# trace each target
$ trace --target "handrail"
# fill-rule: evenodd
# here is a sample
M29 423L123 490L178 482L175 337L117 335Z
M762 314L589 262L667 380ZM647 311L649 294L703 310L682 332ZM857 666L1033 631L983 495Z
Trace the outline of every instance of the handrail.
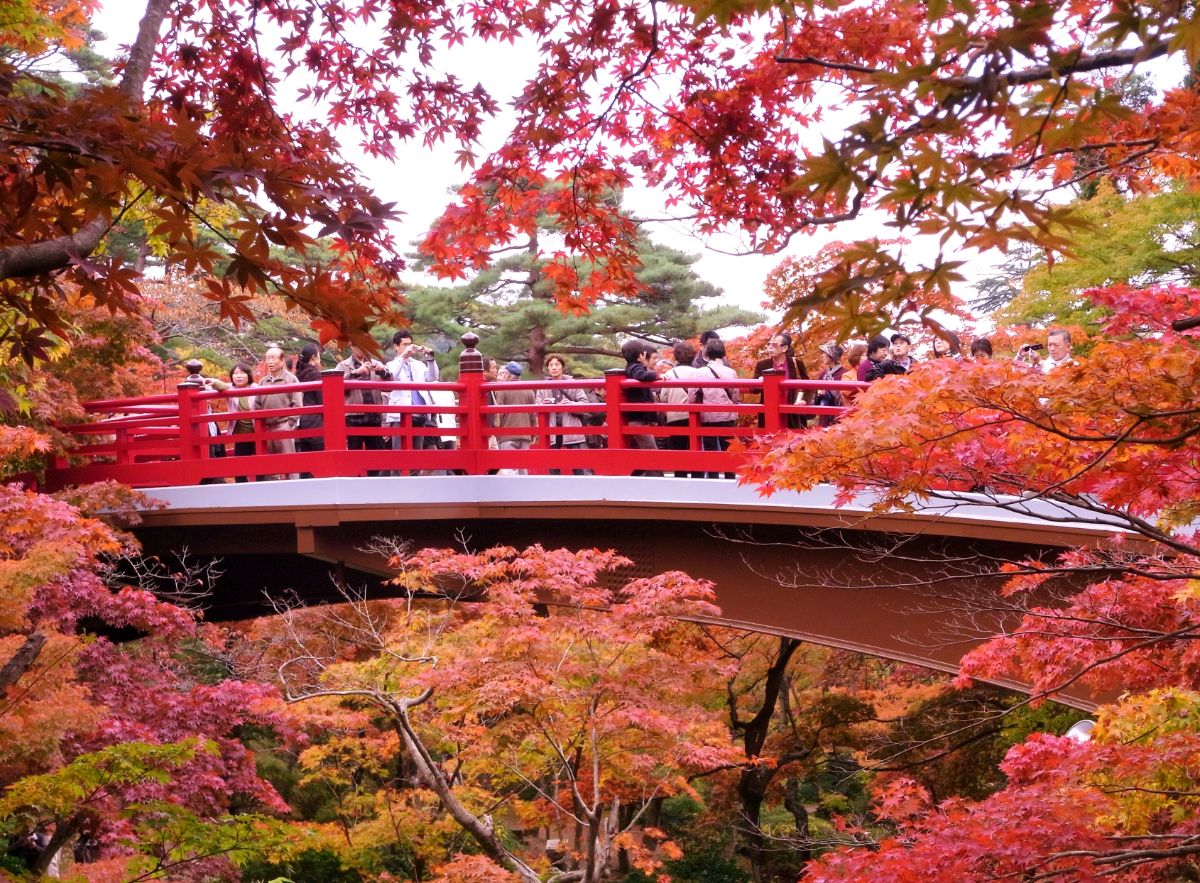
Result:
M298 475L320 477L406 474L427 471L479 474L512 469L540 475L560 473L718 475L735 471L744 455L725 448L731 439L745 440L786 430L788 415L796 415L815 425L818 417L837 417L845 408L809 404L810 394L820 390L853 391L867 386L855 381L790 380L771 372L760 379L670 379L648 384L628 379L618 370L598 379L484 381L482 374L465 371L459 381L428 383L350 379L328 370L319 381L213 392L184 382L174 394L90 402L85 407L98 420L59 427L76 442L68 454L58 456L47 471L47 486L59 487L112 479L140 489L230 480L257 480ZM630 391L647 388L658 394L670 389L726 389L740 394L741 402L723 405L705 401L633 403L626 400ZM320 391L322 405L243 411L228 411L230 401L239 397L289 394ZM539 390L589 390L589 401L535 404ZM386 405L387 393L418 390L429 404ZM642 425L667 412L686 415L686 423ZM737 426L715 425L704 418L711 413L735 414ZM385 403L346 401L363 393L381 396ZM320 416L319 426L299 428L299 419ZM238 422L251 421L251 432L235 432ZM515 403L505 393L529 391ZM660 448L647 449L647 436Z

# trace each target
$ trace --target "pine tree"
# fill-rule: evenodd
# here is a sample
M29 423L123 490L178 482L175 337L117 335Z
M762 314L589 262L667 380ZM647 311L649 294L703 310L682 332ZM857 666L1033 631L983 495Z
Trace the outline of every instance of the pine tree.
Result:
M419 335L447 336L455 340L468 330L480 335L480 350L503 361L514 359L528 364L533 374L540 375L548 353L565 354L575 374L594 375L612 366L611 358L619 358L620 339L632 336L667 346L674 340L695 337L701 330L762 322L761 314L733 306L702 303L723 293L692 270L698 258L640 237L638 244L641 267L636 276L645 289L634 297L608 295L593 303L587 313L564 312L556 303L554 288L537 256L546 241L559 234L546 219L521 245L495 251L493 261L466 284L450 287L418 287L406 295L414 330ZM597 270L593 266L580 273L583 279Z

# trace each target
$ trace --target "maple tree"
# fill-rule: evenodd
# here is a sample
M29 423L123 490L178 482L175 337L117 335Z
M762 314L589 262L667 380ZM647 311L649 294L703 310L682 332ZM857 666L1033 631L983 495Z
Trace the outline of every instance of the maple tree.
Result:
M20 843L37 829L50 831L31 857L30 870L42 874L66 846L82 835L94 841L104 873L127 880L142 874L183 879L212 873L232 856L262 849L282 836L264 817L287 809L270 785L258 777L251 754L236 737L237 727L254 723L291 737L296 731L272 687L227 679L204 680L177 656L181 642L203 646L207 640L196 611L165 598L191 594L202 575L183 565L140 559L132 538L84 512L106 509L136 520L135 506L150 502L119 488L101 484L70 493L70 502L5 484L0 486L0 513L5 524L0 557L0 834ZM0 463L21 458L48 445L48 440L31 429L0 427ZM233 815L234 802L257 813Z
M1120 285L1083 292L1105 314L1103 331L1077 363L1043 373L1012 362L963 363L939 360L919 365L910 375L878 382L857 400L853 412L827 431L780 439L756 452L746 476L768 491L833 482L843 501L868 490L875 510L907 510L921 501L988 506L1057 524L1106 526L1114 532L1112 540L1005 564L992 574L1000 593L992 610L1011 617L1003 632L963 658L960 680L1015 677L1031 683L1035 699L1071 684L1088 686L1101 698L1124 692L1122 699L1102 706L1092 742L1083 748L1053 736L1035 736L1011 751L1003 767L1011 783L985 801L922 805L903 784L881 790L881 817L907 806L902 835L868 860L841 855L823 860L813 879L874 879L881 871L918 874L936 851L944 863L950 830L962 847L950 862L957 879L990 879L1007 872L1039 879L1138 874L1149 880L1170 877L1179 861L1194 870L1200 844L1195 838L1195 764L1174 762L1177 752L1195 752L1200 734L1193 713L1181 713L1197 690L1195 577L1198 571L1196 459L1200 422L1195 331L1175 329L1172 317L1196 315L1200 291L1167 285L1136 290Z
M1155 284L1195 285L1200 279L1200 257L1192 221L1200 207L1200 197L1182 182L1157 193L1130 197L1116 192L1105 182L1101 182L1093 196L1076 207L1080 218L1089 225L1072 236L1071 253L1049 264L1041 260L1026 270L1020 283L1021 291L994 316L1001 325L1028 324L1095 325L1098 308L1081 295L1091 288L1119 283L1139 287Z
M1004 784L996 767L1007 749L1034 730L1075 721L1080 714L1049 702L1044 709L1002 713L1020 702L1017 695L988 686L955 690L946 676L910 666L779 638L717 630L713 639L738 665L728 682L727 697L731 730L745 749L747 760L740 770L714 775L705 813L736 833L739 853L746 857L755 881L796 879L808 862L837 844L854 845L857 832L870 826L868 793L904 774L941 798L987 796Z
M1072 213L1045 196L1070 180L1109 174L1140 188L1164 172L1188 179L1195 170L1194 91L1183 87L1139 108L1125 106L1120 90L1101 88L1151 59L1177 53L1196 61L1197 24L1190 6L1126 2L1101 11L1092 3L880 3L845 7L809 2L786 5L694 0L692 21L669 8L614 7L572 23L572 48L548 47L537 78L518 103L520 114L506 145L484 161L426 246L449 273L478 265L478 241L505 242L532 226L535 211L562 212L557 205L535 206L523 197L553 167L587 197L601 189L612 171L659 187L706 232L736 228L752 248L770 252L785 247L796 234L880 211L900 234L927 234L984 250L1029 242L1061 251ZM924 263L874 239L853 244L842 264L809 292L790 301L796 319L818 304L852 300L865 285L878 286L881 305L897 307L916 297L943 296L960 277L960 261L944 253ZM591 203L577 217L579 251L629 252L629 229ZM807 139L805 129L836 113L841 136Z
M727 0L645 5L615 2L584 10L557 0L487 6L358 0L314 5L303 0L203 4L148 0L138 35L120 60L118 82L63 85L38 72L35 58L83 46L91 0L29 0L0 26L13 51L0 58L0 218L0 294L7 317L3 342L28 359L39 357L67 324L59 314L59 284L69 280L100 307L137 311L139 274L102 245L118 220L141 216L171 273L199 278L227 317L250 319L250 298L270 290L311 312L321 339L349 334L364 342L369 324L394 315L398 261L386 224L396 211L373 196L339 154L338 136L357 137L368 154L390 157L398 140L456 144L470 178L422 245L439 273L461 277L485 266L495 250L526 239L548 217L562 233L537 245L545 276L563 307L581 308L603 296L640 293L637 220L621 214L610 195L634 182L659 187L700 232L736 229L752 250L779 251L798 234L879 210L901 234L928 234L983 250L1025 243L1061 250L1073 211L1046 198L1059 186L1105 174L1135 189L1194 177L1196 92L1185 85L1131 108L1111 83L1171 55L1196 62L1200 25L1188 3L1119 2L1106 10L1084 0L1064 4L959 0L953 3L775 4ZM883 306L946 291L960 278L959 262L946 254L921 262L872 239L855 245L840 270L792 305L801 312L880 280ZM521 42L536 69L507 109L488 89L443 71L445 52L465 41ZM482 126L504 112L505 143L485 157L478 147ZM809 134L837 105L843 135L821 140ZM209 207L235 218L216 246L198 233L216 230ZM279 95L292 87L316 119L283 107ZM318 234L336 240L336 260L311 254ZM296 264L272 252L272 245L308 257Z
M796 305L820 305L819 309L803 310L794 327L813 353L824 342L845 339L852 328L872 337L889 329L922 323L941 326L935 315L952 317L967 324L974 319L948 287L924 291L919 299L911 298L897 304L895 294L896 287L906 287L903 254L904 241L892 239L867 244L835 242L804 258L787 258L768 275L764 285L764 307L784 312ZM859 278L854 286L831 295L823 293L840 285L839 280L856 273L855 269L875 248L897 247L900 255L884 264L881 258L870 258L880 262L869 278Z
M0 171L4 224L0 229L0 305L5 313L3 344L26 359L42 358L54 338L72 330L59 309L64 282L97 307L133 314L140 309L137 275L117 253L99 249L116 222L136 208L144 214L171 270L204 277L208 295L220 304L225 318L251 319L247 301L255 292L276 292L325 320L324 334L365 333L366 316L392 309L387 240L382 224L392 213L356 181L325 128L276 113L270 78L252 56L254 9L229 7L204 18L190 5L150 0L115 85L88 83L68 90L27 63L41 54L83 46L91 2L44 3L37 0L2 27L17 52L0 56L0 117L5 121ZM338 237L340 253L337 262L297 264L271 252L272 244L303 254L315 243L309 224ZM237 218L225 234L206 218L206 206L230 206ZM197 235L200 228L219 233L221 249Z
M696 627L679 623L678 616L713 610L711 585L674 572L628 582L618 588L605 588L604 573L628 562L611 552L550 550L535 546L524 550L501 547L478 553L428 549L395 558L400 588L442 601L352 603L331 611L297 609L254 625L268 664L277 667L285 691L315 714L352 722L364 735L330 740L301 759L313 773L347 782L367 774L379 780L379 791L360 796L346 836L375 843L380 833L405 842L406 814L421 809L427 826L430 803L441 808L434 825L449 823L469 837L478 856L440 858L447 879L501 879L501 870L522 880L605 880L618 853L649 869L675 848L640 820L655 799L690 790L686 776L736 762L740 757L718 715L698 701L719 692L721 671ZM403 757L403 782L384 774L388 757Z
M863 746L856 731L876 718L871 703L843 686L826 664L832 653L789 638L769 639L764 636L732 634L719 641L722 650L739 663L727 686L727 703L731 731L740 738L747 760L730 789L737 797L736 829L755 881L778 879L781 868L810 859L810 814L807 806L818 790L814 785L821 770L835 761L836 754ZM790 838L768 833L762 816L769 797L782 804L794 819L795 831ZM779 848L784 839L796 845L792 851ZM803 660L804 665L792 665L793 659Z

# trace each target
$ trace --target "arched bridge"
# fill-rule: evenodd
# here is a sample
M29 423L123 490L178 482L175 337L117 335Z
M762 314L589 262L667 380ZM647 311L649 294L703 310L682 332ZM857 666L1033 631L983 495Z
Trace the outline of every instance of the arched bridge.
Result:
M971 496L904 514L873 515L867 503L836 508L831 488L765 497L730 480L690 477L690 471L719 475L737 468L739 453L703 449L705 436L781 431L786 415L838 413L806 404L801 395L815 385L770 378L736 382L745 391L741 427L706 426L703 404L674 405L687 413L687 425L641 427L636 415L666 405L627 405L623 375L603 379L603 400L589 407L605 414L604 448L555 449L556 405L494 405L491 394L516 384L485 384L477 374L454 384L428 384L429 393L448 386L455 397L440 409L456 417L453 428L413 425L409 413L372 430L396 448L348 450L346 434L371 428L346 426L345 378L324 377L324 425L309 433L322 437L324 451L264 454L262 446L274 435L300 435L307 430L271 430L258 412L252 455L213 457L215 444L229 440L206 430L231 419L213 405L228 397L186 387L176 395L93 405L101 420L67 429L92 443L49 473L52 485L115 478L143 488L164 505L146 512L137 532L149 553L221 557L227 563L209 614L215 618L244 618L269 610L263 593L293 589L312 603L334 599L336 578L385 593L386 559L368 548L372 537L388 537L417 546L466 544L479 550L495 544L614 548L635 562L622 578L678 569L716 582L722 623L954 671L963 653L1012 619L998 604L995 562L1102 539L1112 531L1102 526L1063 526L1059 510L1042 520L1034 502L1021 511L1004 511ZM531 413L535 443L528 450L499 450L487 441L508 431L493 420L508 409ZM630 432L686 436L682 450L636 449L626 440ZM435 433L451 436L454 446L423 448L416 439ZM1087 707L1094 697L1079 692L1061 698ZM666 477L629 475L635 471L666 473ZM311 474L312 478L279 478L292 473ZM245 475L248 482L219 481Z

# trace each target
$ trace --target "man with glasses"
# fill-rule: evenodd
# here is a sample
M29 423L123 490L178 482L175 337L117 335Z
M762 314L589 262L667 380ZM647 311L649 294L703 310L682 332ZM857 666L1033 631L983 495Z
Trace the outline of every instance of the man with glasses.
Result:
M778 371L784 374L786 380L808 380L809 376L803 361L794 354L792 336L784 330L773 335L768 342L767 357L756 362L753 377L758 380L768 371ZM785 425L790 429L797 429L806 427L807 419L805 415L790 413L786 415ZM788 390L787 399L789 404L807 403L811 402L811 393L798 390ZM764 418L760 417L759 425L763 426Z

